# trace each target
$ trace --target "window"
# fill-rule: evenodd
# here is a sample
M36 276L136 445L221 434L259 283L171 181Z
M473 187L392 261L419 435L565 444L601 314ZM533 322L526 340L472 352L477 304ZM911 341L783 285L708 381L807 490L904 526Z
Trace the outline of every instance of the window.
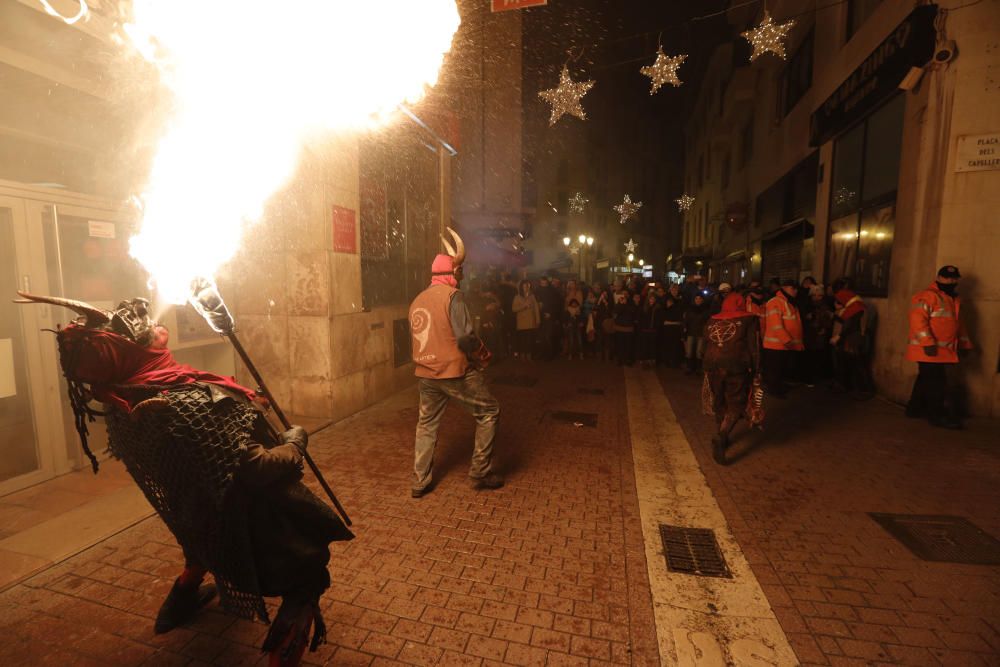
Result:
M727 150L723 158L721 169L721 187L724 189L728 187L730 178L731 162L731 150Z
M848 0L847 23L847 40L850 40L854 35L873 13L883 0Z
M781 73L778 87L779 99L777 116L779 120L783 118L790 112L806 93L811 86L812 80L814 31L810 30L805 38L791 57Z
M901 93L835 142L830 209L831 222L828 249L828 280L846 276L854 278L858 292L875 296L887 295L892 246L894 235L895 205L901 149L905 97Z
M428 284L431 261L438 248L439 210L439 155L429 148L416 128L405 126L397 130L374 137L362 144L359 151L360 220L362 285L362 308L368 310L376 307L407 303Z
M744 126L741 136L740 141L741 160L740 165L743 166L747 165L752 156L753 148L753 118Z

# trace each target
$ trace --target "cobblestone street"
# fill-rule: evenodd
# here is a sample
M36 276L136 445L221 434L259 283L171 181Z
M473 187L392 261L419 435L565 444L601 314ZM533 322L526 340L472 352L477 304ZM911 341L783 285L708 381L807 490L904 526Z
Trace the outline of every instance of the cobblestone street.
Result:
M324 599L329 643L306 657L309 663L340 665L651 665L660 663L633 465L623 372L604 363L502 364L491 373L503 410L497 457L508 484L499 491L473 491L466 477L473 421L450 406L439 440L434 491L418 501L408 497L417 394L409 390L324 430L313 438L309 448L353 518L357 540L333 546L332 584ZM1000 659L1000 578L997 567L919 561L866 513L958 514L995 536L1000 534L995 423L979 420L957 436L902 417L902 410L878 399L862 404L802 387L785 403L771 402L766 433L738 438L730 453L737 461L719 468L710 458L711 419L700 414L700 381L673 370L657 374L723 513L801 663L829 665L996 665ZM155 637L151 621L182 563L180 550L155 516L0 593L0 664L77 665L244 665L264 662L258 650L266 626L225 616L213 605L190 626ZM560 422L560 411L597 414L596 428L578 413Z

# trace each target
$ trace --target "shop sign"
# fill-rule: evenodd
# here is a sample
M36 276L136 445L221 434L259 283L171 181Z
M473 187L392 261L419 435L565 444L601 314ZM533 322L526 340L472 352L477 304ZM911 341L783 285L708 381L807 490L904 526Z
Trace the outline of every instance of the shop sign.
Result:
M923 67L933 57L936 38L934 23L938 9L935 4L918 6L893 31L846 79L837 89L812 115L810 121L810 145L818 146L863 118L883 101L897 91L900 83L912 67Z
M1000 169L1000 133L978 135L968 135L958 137L958 143L956 165L955 172L982 171Z
M354 210L338 206L333 206L332 216L333 236L333 245L334 252L354 254L357 252L356 235L356 218Z
M116 238L116 228L115 224L111 222L95 221L88 221L88 235L93 238L114 239Z
M492 11L493 13L511 10L521 9L538 6L542 6L547 4L547 0L492 0Z

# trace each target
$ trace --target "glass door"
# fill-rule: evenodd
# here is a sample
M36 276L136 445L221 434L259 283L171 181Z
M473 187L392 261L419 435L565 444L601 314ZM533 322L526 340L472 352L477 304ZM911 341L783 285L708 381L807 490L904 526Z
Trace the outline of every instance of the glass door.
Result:
M53 392L52 387L46 388L42 369L38 306L22 306L12 302L17 289L31 289L31 280L41 266L30 257L24 202L19 199L0 196L0 495L41 481L53 475L53 452L62 445L62 436L58 429L54 429L46 395Z

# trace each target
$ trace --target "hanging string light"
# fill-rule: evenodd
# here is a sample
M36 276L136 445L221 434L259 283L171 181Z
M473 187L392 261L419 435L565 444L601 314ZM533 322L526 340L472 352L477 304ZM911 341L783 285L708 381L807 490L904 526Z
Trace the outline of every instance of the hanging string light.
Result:
M642 205L642 202L632 202L628 194L625 194L622 203L614 206L613 209L620 215L620 224L625 224L630 219L635 216L637 212Z
M655 62L651 65L642 67L639 71L653 80L650 95L655 94L663 84L669 83L675 87L681 86L683 82L678 77L678 67L688 58L687 53L671 57L666 55L660 45Z
M564 65L560 77L559 85L555 88L538 92L539 96L551 105L552 109L549 125L554 125L563 115L568 114L578 117L582 120L586 120L586 114L581 105L581 98L594 86L594 80L575 82L569 76L568 65Z
M794 19L781 23L775 23L769 13L765 10L763 21L756 28L740 33L753 46L753 51L750 57L750 62L768 52L775 54L781 58L786 60L785 41L787 34L796 23Z
M678 210L681 212L689 210L693 204L696 199L685 193L679 198L675 200L678 206Z

